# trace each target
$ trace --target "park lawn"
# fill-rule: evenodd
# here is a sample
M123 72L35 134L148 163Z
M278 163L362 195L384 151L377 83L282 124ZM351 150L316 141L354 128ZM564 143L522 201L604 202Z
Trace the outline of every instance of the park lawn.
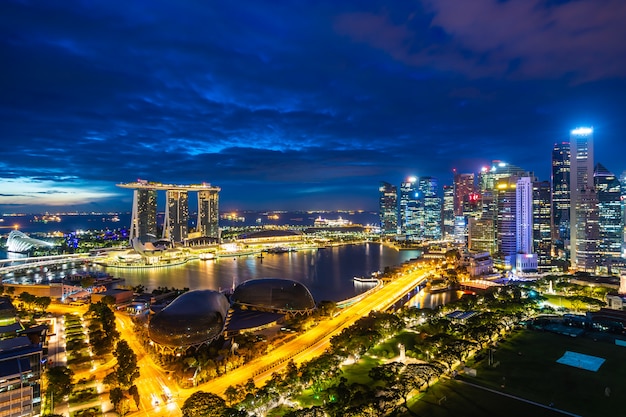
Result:
M545 293L541 295L546 298L547 298L546 302L551 304L552 305L556 308L560 308L561 307L565 308L569 310L573 310L574 308L569 300L567 300L565 296L561 295L545 294Z
M342 367L343 372L342 376L348 380L347 384L351 384L356 383L368 385L373 383L372 379L369 376L369 370L387 361L372 357L366 354L361 357L357 363Z
M517 332L509 337L497 347L493 355L494 362L500 364L495 368L488 365L486 356L476 365L477 377L464 376L464 380L544 404L553 403L555 407L583 416L612 414L623 408L621 399L626 395L626 360L626 347L621 347L614 344L581 337L575 338L546 332L525 330ZM597 372L589 371L555 362L567 351L600 357L606 360ZM605 396L605 387L610 387L610 397Z

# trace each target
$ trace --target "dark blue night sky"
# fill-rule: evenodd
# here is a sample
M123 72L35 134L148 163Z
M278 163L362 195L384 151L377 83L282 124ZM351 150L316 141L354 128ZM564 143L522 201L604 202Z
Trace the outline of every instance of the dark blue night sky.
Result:
M626 167L626 0L423 0L395 2L365 1L229 1L5 0L0 3L0 213L70 209L99 211L130 209L131 191L114 187L116 183L143 179L175 183L209 182L222 188L221 206L226 209L377 209L377 187L381 180L398 184L406 175L436 175L442 184L451 183L451 169L469 173L497 158L534 171L540 179L549 180L551 148L555 142L567 140L572 128L591 125L595 128L596 160L619 175Z

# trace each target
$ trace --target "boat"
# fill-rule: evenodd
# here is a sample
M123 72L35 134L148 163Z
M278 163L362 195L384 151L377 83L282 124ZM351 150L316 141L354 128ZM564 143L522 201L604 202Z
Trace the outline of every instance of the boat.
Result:
M210 260L215 258L215 254L213 253L202 253L198 255L199 259L204 260Z
M366 283L378 283L379 281L379 279L378 278L370 277L358 277L356 276L352 278L355 282Z

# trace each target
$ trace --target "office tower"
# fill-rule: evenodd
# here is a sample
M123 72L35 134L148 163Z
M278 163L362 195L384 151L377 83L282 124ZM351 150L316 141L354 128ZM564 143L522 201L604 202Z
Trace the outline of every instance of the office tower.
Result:
M469 250L479 252L488 252L491 254L496 254L496 244L494 236L495 223L493 219L479 219L471 217L467 219L467 242ZM457 216L456 219L465 219L465 217Z
M600 261L599 245L599 238L600 236L599 229L598 195L593 188L583 188L577 194L575 207L576 213L576 222L572 222L572 235L576 234L576 240L572 239L572 243L577 245L570 250L575 251L576 257L571 259L575 262L575 267L579 270L594 272Z
M397 195L397 187L387 182L381 182L379 189L379 213L381 232L384 235L395 235L398 231L398 218Z
M421 213L423 208L420 199L419 192L417 188L417 177L409 177L401 184L400 193L400 233L404 235L409 239L416 238L420 227L419 222L421 218Z
M622 233L623 237L622 248L622 257L626 257L626 171L624 171L620 177L621 191L622 213L622 222L623 228Z
M217 189L198 191L198 208L197 231L201 233L201 236L217 239L220 237L219 230L219 188Z
M614 174L600 164L596 164L594 171L594 183L598 198L599 228L599 235L598 250L603 261L608 261L612 258L617 258L621 256L621 250L623 238L623 229L621 199L622 191L620 182Z
M150 242L156 240L157 232L157 224L156 220L157 206L157 193L155 189L147 188L135 189L133 193L133 199L130 240L136 237L142 242Z
M522 177L517 180L516 187L516 215L516 261L515 265L518 272L536 272L538 269L538 262L537 255L534 251L534 243L533 234L534 230L533 219L533 183L530 177Z
M571 198L570 207L570 256L572 268L588 270L592 269L589 263L598 256L591 254L592 247L598 246L591 243L593 236L586 233L593 233L598 228L594 224L586 225L586 221L597 222L597 198L593 198L590 194L595 194L593 179L594 156L593 137L593 128L580 127L571 131L570 138L570 194ZM579 260L578 255L580 247L584 253ZM596 207L591 207L596 200ZM580 239L585 244L579 244Z
M508 268L512 268L515 262L517 251L517 219L516 215L517 211L516 197L517 177L511 177L499 180L496 186L495 199L497 209L495 231L496 229L497 252L495 261L499 262L501 266Z
M443 185L443 197L442 220L442 234L445 239L453 239L454 235L455 214L454 211L454 187L449 185Z
M470 195L475 193L474 175L473 173L465 174L455 173L454 174L454 215L459 216L464 215L464 204L468 202Z
M570 143L565 142L555 144L552 153L552 235L557 250L564 250L567 242L570 237L570 224L569 220L570 216Z
M552 259L551 255L552 245L552 238L551 197L551 186L549 181L535 181L533 184L533 251L537 254L538 268L541 271L552 270Z
M421 209L418 214L419 218L418 222L419 226L418 235L419 237L430 240L437 240L441 239L441 217L442 201L438 194L439 190L438 180L434 177L420 177L418 185L418 192Z
M166 209L163 230L163 238L173 242L181 242L188 237L189 207L188 209L188 193L186 190L176 189L170 189L166 191Z

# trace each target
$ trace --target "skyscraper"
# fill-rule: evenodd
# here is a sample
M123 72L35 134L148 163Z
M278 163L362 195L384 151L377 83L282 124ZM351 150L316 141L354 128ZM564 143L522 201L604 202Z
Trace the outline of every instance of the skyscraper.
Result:
M442 202L441 198L438 194L438 178L427 176L419 178L418 192L418 201L420 201L421 210L418 214L419 218L418 223L419 227L418 236L429 240L436 240L441 239L442 209Z
M537 255L538 267L539 271L546 271L552 269L552 261L551 252L552 248L551 207L551 184L547 181L535 181L533 184L533 247L534 251Z
M455 221L454 204L454 187L449 185L443 185L443 197L442 220L442 234L444 238L448 239L452 239L454 235L454 225Z
M417 186L417 177L409 177L401 184L400 193L400 233L411 239L417 236L419 228L419 222L421 218L421 212L423 208L419 193Z
M156 207L157 209L157 193L156 189L143 188L141 189L135 189L133 193L132 220L130 235L131 241L135 236L142 242L147 242L156 240L157 236Z
M201 191L198 192L198 211L197 228L201 235L201 236L210 238L219 239L219 194L220 188Z
M593 181L594 156L593 137L593 128L582 127L571 130L570 137L570 193L571 197L570 214L570 257L572 267L587 270L593 269L590 263L598 258L597 254L593 255L593 249L597 250L597 244L593 242L594 234L597 229L597 197L594 198L595 193ZM578 256L581 249L583 253L579 260ZM593 224L586 224L587 220Z
M623 238L623 227L622 218L621 195L622 191L620 182L614 174L600 164L596 164L594 171L594 183L598 198L599 228L599 236L598 249L603 260L620 257Z
M163 238L175 242L181 242L188 237L189 208L188 207L188 193L186 190L174 189L166 190L166 209L163 230Z
M387 182L381 182L379 189L379 213L381 232L385 235L395 235L398 231L398 205L397 187Z
M570 167L570 142L555 143L552 153L552 235L557 250L564 250L566 241L570 240Z
M534 251L533 228L533 183L530 177L522 177L517 180L516 187L516 252L516 270L519 272L536 272L538 268L537 261L537 255Z
M473 173L465 174L455 173L454 174L454 213L456 216L460 216L464 214L464 204L468 202L469 196L475 192L475 185L474 183L475 177Z

